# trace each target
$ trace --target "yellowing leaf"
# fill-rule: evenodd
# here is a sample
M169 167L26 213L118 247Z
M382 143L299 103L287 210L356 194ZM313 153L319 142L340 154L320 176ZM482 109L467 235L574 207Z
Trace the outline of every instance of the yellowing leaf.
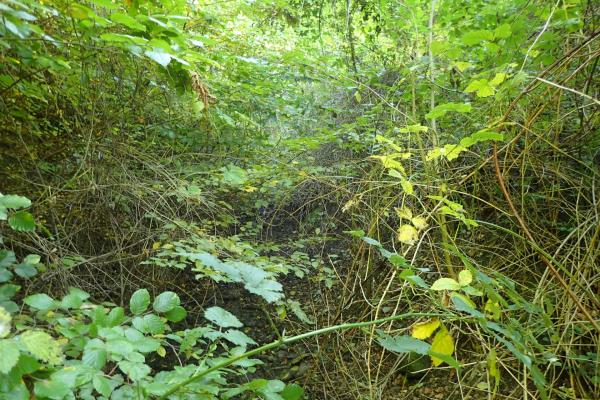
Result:
M440 278L433 283L431 287L431 290L441 291L442 290L459 290L460 288L460 284L455 280L451 278Z
M254 192L259 188L257 188L253 186L247 186L243 188L243 191L250 193Z
M397 237L399 241L405 244L411 245L415 244L415 243L418 238L418 233L416 229L411 225L403 225L398 229L398 233Z
M506 78L507 75L504 73L497 73L494 78L490 81L490 84L495 87L496 86L500 85Z
M469 285L472 281L473 277L470 271L465 269L465 270L460 271L458 278L458 283L459 281L460 286L465 286Z
M406 194L410 195L414 194L414 190L412 185L409 180L403 179L401 182L401 186L403 190Z
M428 322L420 323L413 325L411 337L418 339L426 339L430 337L441 324L439 319L434 319Z
M419 230L421 230L425 229L428 225L425 218L423 217L418 216L411 219L412 224Z
M452 356L454 349L454 343L452 338L446 328L443 325L434 338L430 350L430 352L442 354L443 355ZM433 366L439 366L443 361L443 360L432 355L431 358Z
M396 213L400 219L401 218L408 220L411 220L413 216L412 213L412 211L407 207L405 206L401 208L395 208Z
M161 245L161 242L154 242L152 246L152 249L155 250L159 249Z
M166 349L164 347L160 346L159 347L156 351L156 352L159 356L164 358L166 355Z

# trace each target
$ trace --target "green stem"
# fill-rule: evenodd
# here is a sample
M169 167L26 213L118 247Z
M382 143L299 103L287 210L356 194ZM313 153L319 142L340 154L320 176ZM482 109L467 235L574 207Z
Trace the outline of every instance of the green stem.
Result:
M440 317L446 315L441 313L407 313L383 318L371 321L348 323L331 326L308 332L298 335L286 338L282 338L237 356L232 357L196 374L181 382L174 385L162 395L158 397L158 400L164 400L184 387L192 383L213 372L226 367L240 360L257 355L285 344L293 343L308 338L336 331L363 327L398 320L415 317Z

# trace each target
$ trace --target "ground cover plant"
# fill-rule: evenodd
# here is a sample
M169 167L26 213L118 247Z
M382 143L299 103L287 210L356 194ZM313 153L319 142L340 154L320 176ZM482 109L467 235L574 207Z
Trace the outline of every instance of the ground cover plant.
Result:
M600 397L600 148L599 109L600 3L588 0L403 0L224 0L2 0L0 8L0 399L267 399L594 399Z

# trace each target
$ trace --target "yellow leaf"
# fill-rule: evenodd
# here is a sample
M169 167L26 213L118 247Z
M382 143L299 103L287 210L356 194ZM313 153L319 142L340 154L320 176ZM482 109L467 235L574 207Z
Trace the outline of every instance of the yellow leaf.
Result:
M472 281L473 277L470 271L465 269L465 270L460 271L459 275L458 276L458 281L461 286L465 286L469 285Z
M433 333L440 325L440 321L437 319L430 320L432 321L421 323L415 324L412 328L412 332L411 337L418 339L426 339L430 337Z
M418 216L411 219L412 224L419 230L423 230L423 229L427 228L428 225L425 218L423 217Z
M411 225L403 225L399 228L397 237L400 242L405 244L414 245L418 237L418 233L416 229Z
M161 244L160 242L155 242L154 244L153 242L152 249L155 250L156 250L160 248Z
M414 194L414 190L412 185L410 181L404 179L404 180L401 181L401 184L403 191L409 195L413 195Z
M412 218L412 211L407 207L405 206L401 208L395 208L395 211L398 217L401 218L408 220L411 220Z
M435 336L431 345L430 352L437 353L449 356L452 356L454 349L454 342L452 338L446 328L443 325L442 327ZM431 355L432 364L435 366L438 366L444 361Z
M249 193L255 192L258 188L257 188L253 186L247 186L242 190Z
M157 354L161 357L165 357L166 353L166 351L164 347L160 346L157 350Z

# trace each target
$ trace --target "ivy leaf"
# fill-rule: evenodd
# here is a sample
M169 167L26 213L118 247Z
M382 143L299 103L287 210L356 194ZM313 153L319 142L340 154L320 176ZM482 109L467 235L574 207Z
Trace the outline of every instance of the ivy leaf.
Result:
M0 373L8 374L13 367L17 364L19 357L20 353L18 349L17 343L13 340L9 339L2 339L0 342Z
M442 326L442 329L438 332L434 338L429 351L431 353L436 353L440 355L452 356L454 349L454 343L452 338L446 328ZM442 359L433 355L431 355L432 364L435 366L439 366L443 362L448 360Z
M153 304L153 308L156 312L161 313L165 313L170 311L176 307L180 305L180 301L179 297L175 292L167 291L162 293L156 297Z
M150 303L150 295L147 289L140 289L135 292L132 295L129 303L131 312L135 315L138 315L146 311Z
M206 309L204 316L206 319L216 324L217 326L225 328L230 327L239 328L243 326L243 325L234 315L220 307L216 306Z
M440 278L433 283L431 287L432 290L440 291L443 290L459 290L460 288L460 284L455 280L451 278Z
M43 311L47 311L53 309L57 307L56 301L47 295L42 293L38 293L27 297L24 299L24 303L35 309Z
M379 331L378 343L387 350L397 353L406 353L413 352L418 354L427 355L431 346L425 342L406 335L393 337Z
M33 216L29 212L23 211L19 211L12 214L8 219L9 224L11 228L17 231L26 232L31 232L35 230L35 222Z
M438 318L432 320L427 322L419 323L413 325L412 330L411 337L418 339L426 339L430 337L441 324Z

